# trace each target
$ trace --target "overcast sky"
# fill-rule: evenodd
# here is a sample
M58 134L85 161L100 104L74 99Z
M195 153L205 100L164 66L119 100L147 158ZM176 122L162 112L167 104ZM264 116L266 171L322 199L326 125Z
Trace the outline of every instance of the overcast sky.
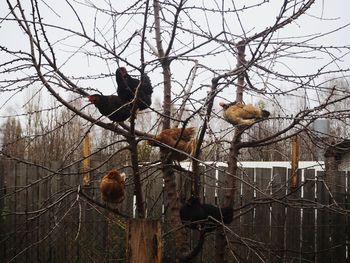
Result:
M350 7L350 1L344 0L321 1L317 1L307 13L294 23L279 31L275 37L282 39L286 37L298 37L302 39L317 34L323 34L344 26L342 30L337 31L323 38L315 40L315 44L327 46L350 46L350 27L346 25L350 23L349 11ZM260 8L248 10L240 14L240 20L247 34L251 35L264 29L273 23L279 11L279 6L283 1L274 1ZM67 27L77 31L82 30L74 14L67 6L65 1L48 1L42 2L42 16L45 22ZM97 62L77 55L76 59L69 59L62 67L68 75L78 75L83 69L88 75L111 74L115 71L117 64L107 64L101 60ZM2 21L0 25L0 45L17 49L28 49L27 39L19 29L16 23L8 21ZM282 69L295 71L300 74L313 72L333 58L326 55L306 63L302 60L291 60L288 65L281 65ZM28 94L19 94L12 98L4 106L4 101L12 94L3 92L1 95L0 116L4 116L6 111L10 106L17 114L23 103L23 96ZM104 93L111 94L115 92L116 86L113 76L97 81L80 83L84 87L96 87ZM121 19L117 21L123 28L118 39L122 40L122 34L131 33L142 25L142 15L125 20ZM221 22L198 13L198 17L192 17L213 32L221 30ZM71 56L70 51L75 49L81 42L74 42L75 38L71 38L68 46L61 46L56 52L61 62ZM221 59L206 61L204 57L202 62L207 62L209 67L213 67L223 64L222 68L233 69L236 62L233 57L225 57ZM182 83L187 78L190 68L179 63L173 69L173 77ZM90 9L80 6L78 10L85 25L92 28L95 13ZM128 60L139 66L139 56L138 47L133 46L126 53ZM350 62L349 56L345 52L337 54L338 57L345 56L331 67L349 68ZM227 18L227 23L232 33L242 34L240 24ZM2 1L0 5L0 15L2 19L9 16L6 1ZM160 70L149 73L155 84L161 80ZM222 97L233 98L236 91L227 89L223 92ZM154 97L162 97L161 87L155 87ZM206 82L210 84L211 75L202 76L201 83ZM104 23L108 24L109 20L104 20L103 16L98 16L100 27ZM59 39L60 33L56 31L50 35L54 39ZM240 3L245 5L246 1L234 1L238 8ZM118 2L116 9L121 10L120 5L129 1ZM105 1L92 1L102 7ZM198 96L205 96L206 91L203 89L202 93L198 92ZM207 1L206 4L215 6L214 1ZM154 40L151 35L150 40L154 45ZM50 4L50 9L44 3Z

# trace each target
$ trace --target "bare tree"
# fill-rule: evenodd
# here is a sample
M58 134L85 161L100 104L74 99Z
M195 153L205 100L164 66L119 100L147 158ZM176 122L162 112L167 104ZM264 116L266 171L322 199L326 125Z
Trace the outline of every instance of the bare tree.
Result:
M17 119L13 118L8 118L1 130L2 132L2 147L4 152L9 155L19 158L24 158L25 154L25 145L23 139L23 133L20 122Z
M313 136L312 123L319 118L337 119L341 121L341 131L333 135L344 139L348 125L348 112L338 106L350 97L346 77L349 70L340 66L339 60L347 58L349 46L335 45L324 40L333 33L348 29L348 25L338 26L330 31L296 36L287 30L294 30L294 25L305 27L303 20L315 4L316 0L284 1L277 3L256 0L251 3L233 1L229 3L222 1L200 2L186 0L172 1L149 0L119 3L68 0L64 2L7 0L7 14L2 15L0 25L8 30L14 29L12 34L22 46L12 45L10 41L0 43L0 53L5 60L0 63L1 93L8 98L0 107L4 108L26 91L32 91L23 110L18 108L19 123L11 117L5 125L1 155L30 165L46 166L41 162L44 156L51 160L60 160L59 169L44 168L53 175L65 175L65 170L82 160L80 153L82 142L87 133L92 132L93 146L91 157L102 159L90 171L105 171L109 167L116 166L131 173L128 190L135 195L137 218L148 218L149 208L156 205L147 203L144 186L153 176L145 176L143 171L158 166L164 180L165 210L171 229L166 235L174 235L177 261L187 261L196 256L204 243L205 235L201 233L197 246L192 250L187 229L183 227L179 214L182 203L179 196L201 195L201 186L205 183L201 177L200 167L213 168L203 161L225 161L229 164L224 177L224 198L218 202L218 206L238 209L236 181L241 179L239 162L243 160L284 160L290 157L286 149L292 136L301 134L305 147L312 148ZM131 74L139 77L147 72L154 86L153 103L146 111L138 112L135 102L128 121L121 123L111 123L83 98L95 93L112 94L116 93L115 70L120 66L127 66ZM188 159L193 163L190 172L171 160L172 147L161 147L159 158L151 155L154 149L146 143L162 130L174 127L183 129L197 124L197 138L196 149ZM217 100L260 103L271 113L270 118L248 127L230 125L224 121ZM216 263L236 259L233 233L222 223L216 231ZM110 209L82 191L69 189L67 197L75 193L93 203L123 216L118 209ZM190 174L190 193L180 186L176 176L184 178ZM26 144L27 157L9 148L18 144L20 140ZM251 16L257 13L265 17L257 25L251 24ZM345 82L326 82L320 79L339 79ZM300 63L311 64L303 72ZM317 67L312 65L319 58L323 59ZM47 103L47 97L53 98L53 103ZM160 108L155 102L158 98L161 102ZM27 128L21 131L25 120ZM134 215L128 207L129 217ZM50 158L45 154L49 148ZM30 183L22 189L31 188Z

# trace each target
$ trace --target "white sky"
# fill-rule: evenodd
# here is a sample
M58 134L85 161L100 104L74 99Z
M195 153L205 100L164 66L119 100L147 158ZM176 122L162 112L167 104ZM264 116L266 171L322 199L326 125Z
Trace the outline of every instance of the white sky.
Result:
M323 1L317 1L306 14L294 23L279 31L275 37L281 39L285 37L302 37L327 33L350 23L350 17L348 13L350 9L350 1L343 0ZM73 37L56 49L56 54L64 72L69 76L111 74L111 76L99 80L78 82L80 86L97 88L104 93L109 94L115 92L116 88L113 74L117 66L115 62L101 60L87 57L83 55L77 55L71 58L71 51L76 49L82 42ZM247 10L239 15L243 26L248 35L261 31L273 23L279 12L279 6L283 1L274 1L259 8ZM68 7L65 1L59 1L45 0L53 9L48 8L42 3L42 15L45 23L52 23L69 28L73 30L81 31L80 25L76 19L74 14ZM28 43L25 36L14 22L2 21L0 25L0 45L14 49L20 49L24 50L28 48ZM285 60L285 64L278 65L282 72L293 72L297 74L305 74L315 71L333 58L328 55L320 54L319 58L305 61L301 59ZM321 39L317 38L314 42L316 45L333 46L350 46L350 27L348 26ZM116 21L118 25L117 40L123 43L125 36L129 36L137 29L141 28L143 16L141 14L131 18L121 18ZM229 70L235 68L236 60L232 55L215 58L198 58L200 62L211 68L225 69ZM18 114L23 104L23 93L15 96L4 105L4 101L9 97L11 93L1 93L0 118L5 115L9 107ZM197 17L195 12L191 18L196 20L205 30L209 28L213 35L222 29L221 22L216 16L205 16L198 12ZM180 62L172 64L173 78L183 84L193 64ZM94 19L95 12L91 9L79 5L78 11L88 33L92 36L94 33L91 29L95 21ZM102 34L96 33L97 38L102 39L111 34L109 27L112 22L98 13L97 22ZM125 57L136 66L140 64L139 48L136 40L125 53ZM227 24L231 33L241 35L241 28L235 17L227 17ZM335 64L332 64L332 68L349 68L349 55L343 53L336 56L346 55ZM210 84L210 80L213 76L200 70L197 85ZM53 42L68 34L55 30L47 33ZM0 19L6 18L8 12L7 3L3 0L0 5ZM161 71L158 69L149 73L153 83L161 81ZM235 89L225 89L221 96L230 100L234 99ZM154 100L162 96L161 86L155 86ZM206 91L205 87L196 94L200 98L205 98ZM174 92L180 93L181 87L174 82ZM147 37L155 46L153 31ZM121 4L128 2L116 1L116 9L121 10ZM207 6L215 5L215 1L205 1ZM103 6L104 1L92 1L99 6ZM234 1L239 8L239 3L247 4L247 1ZM185 43L191 44L192 39L181 39ZM82 45L81 50L95 48L88 44L88 48ZM188 6L199 2L190 0ZM147 55L146 60L155 58ZM106 43L113 44L110 40L106 39ZM2 74L0 78L5 79L6 75ZM175 52L182 52L181 48ZM175 44L175 49L180 45ZM248 95L247 100L252 100ZM148 19L153 20L153 16Z

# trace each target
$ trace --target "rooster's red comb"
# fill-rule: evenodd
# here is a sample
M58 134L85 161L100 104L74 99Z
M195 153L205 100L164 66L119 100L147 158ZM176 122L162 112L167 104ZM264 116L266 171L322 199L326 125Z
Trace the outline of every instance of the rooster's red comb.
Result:
M125 67L121 67L118 69L122 76L124 76L128 74L128 73Z

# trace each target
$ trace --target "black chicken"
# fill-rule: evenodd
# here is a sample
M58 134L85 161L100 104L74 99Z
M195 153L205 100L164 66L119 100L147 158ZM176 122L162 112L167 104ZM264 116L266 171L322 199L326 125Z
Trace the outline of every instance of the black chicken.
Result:
M95 94L93 95L88 96L88 100L95 105L101 114L108 117L111 120L117 122L121 122L126 120L130 117L132 104L130 104L126 103L118 97L119 96L113 95L106 96L104 95Z
M128 73L125 67L119 67L116 72L116 79L118 87L117 90L118 96L123 100L129 102L134 99L137 88L140 82L137 78L132 78ZM139 110L143 110L147 108L151 105L152 101L151 96L153 92L153 88L150 79L145 73L142 77L143 78L142 85L140 87L138 99L137 106Z
M182 223L192 229L196 229L201 228L204 226L204 221L206 221L208 217L208 214L204 208L201 204L199 198L193 196L181 207L180 212L180 216Z
M225 224L229 224L232 222L233 218L233 209L230 207L225 207L221 208L208 204L202 204L205 210L208 214L210 216L216 220L220 222L222 222ZM216 221L214 222L217 223Z
M229 207L225 208L219 208L215 206L208 204L201 204L198 197L193 196L180 208L180 216L182 223L192 229L204 229L208 231L214 230L218 225L217 221L222 222L225 224L230 224L233 219L233 209ZM215 220L208 218L210 217L214 218Z

